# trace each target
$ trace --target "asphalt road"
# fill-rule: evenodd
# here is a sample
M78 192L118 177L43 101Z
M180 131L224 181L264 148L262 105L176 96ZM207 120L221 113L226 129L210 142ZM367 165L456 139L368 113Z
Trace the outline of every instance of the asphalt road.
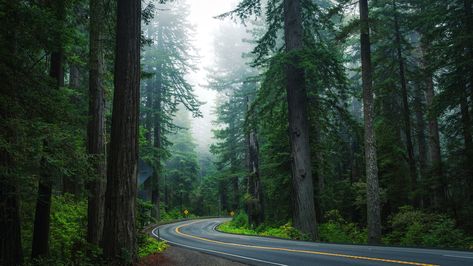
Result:
M448 250L370 246L362 245L351 245L331 244L286 240L270 238L228 234L215 231L215 227L219 224L230 219L222 218L216 218L181 222L160 226L152 231L153 235L162 239L174 245L192 249L251 265L294 265L298 266L309 265L339 266L348 265L424 265L473 266L473 252L452 251Z

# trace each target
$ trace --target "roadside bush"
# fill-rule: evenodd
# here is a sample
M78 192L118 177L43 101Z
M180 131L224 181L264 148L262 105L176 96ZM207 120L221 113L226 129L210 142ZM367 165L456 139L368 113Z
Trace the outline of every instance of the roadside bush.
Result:
M248 221L248 217L246 213L242 211L232 218L231 223L234 227L243 228L249 228Z
M360 229L356 224L347 222L340 214L338 210L331 210L326 213L325 218L327 222L319 225L319 233L321 241L335 243L344 243L359 244L366 243L367 237L367 233L365 229Z
M156 239L146 235L140 234L138 237L138 257L141 258L161 252L165 250L168 246L164 241L159 241Z
M388 225L391 232L384 238L384 242L388 244L408 246L422 246L448 248L460 248L471 249L473 242L473 238L467 236L465 232L457 228L454 220L444 215L422 212L424 211L416 210L411 206L404 206L399 209L399 212L392 216L388 221Z
M87 210L87 204L86 200L78 200L75 196L68 194L63 195L55 195L52 197L50 231L50 252L48 257L36 260L31 262L27 262L25 265L100 265L103 263L101 249L97 246L87 243L86 238ZM32 235L32 223L23 227L23 234L28 235ZM29 238L27 243L32 240ZM29 248L27 252L31 252Z

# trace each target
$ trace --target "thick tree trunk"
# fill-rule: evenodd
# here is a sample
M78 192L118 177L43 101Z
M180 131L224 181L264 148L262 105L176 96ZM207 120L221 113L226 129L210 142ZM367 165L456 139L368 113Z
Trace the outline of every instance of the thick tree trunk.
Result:
M469 80L470 96L472 100L470 103L470 105L473 112L473 34L472 36L473 28L473 21L472 0L464 0L465 18L465 28L467 29L465 33L471 34L470 35L470 37L465 43L468 53L469 61L467 65L469 74Z
M416 92L414 103L415 114L416 118L416 126L418 150L419 154L418 158L420 166L420 179L426 178L427 172L427 149L425 133L424 107L423 94L421 88L417 87ZM424 196L425 196L423 191L418 191L422 193L419 195L420 205L422 207L424 207Z
M11 266L20 265L22 261L21 229L20 225L19 200L15 177L9 176L7 171L2 171L0 177L0 265ZM0 153L0 163L3 169L14 167L10 156L7 151L2 150Z
M106 155L105 132L105 100L103 84L103 61L102 26L102 18L105 14L103 0L90 0L90 40L89 63L89 116L87 138L87 151L91 158L91 162L94 167L95 178L87 184L88 191L88 216L87 239L90 243L99 244L102 238L104 218L105 188L106 176Z
M380 205L379 190L378 171L373 121L374 117L373 92L372 83L372 77L371 54L369 29L369 12L367 0L360 0L359 4L360 12L360 20L361 24L360 31L362 72L364 124L364 135L366 174L367 192L367 211L368 241L369 244L379 244L381 240L381 224Z
M141 8L141 0L118 0L117 11L117 27L115 61L115 74L114 83L115 89L113 105L110 150L107 167L107 186L105 198L105 217L103 235L103 250L106 258L116 264L129 264L136 259L136 203L138 163L139 109L140 63Z
M417 169L414 154L414 148L412 138L412 134L410 116L410 109L409 107L407 81L406 82L404 59L402 53L401 35L400 30L399 20L397 12L396 1L393 1L394 13L395 32L396 38L396 45L397 53L399 64L399 71L401 86L401 91L403 106L404 134L405 133L408 161L410 176L411 187L415 194L417 194ZM414 204L418 205L420 200L414 195Z
M263 196L262 191L262 186L260 181L259 164L259 157L258 159L259 147L256 132L253 128L249 134L249 147L248 145L249 153L249 163L248 167L249 172L248 183L248 193L252 196L251 201L248 205L249 219L249 224L255 227L261 224L264 220Z
M31 257L34 259L47 256L49 251L50 212L51 210L52 186L52 180L50 173L46 156L41 157L41 172L39 178L38 192L36 204L32 244L32 253ZM55 36L57 48L51 53L51 58L49 75L55 82L55 89L64 86L64 79L63 60L64 54L62 46L62 41L60 36ZM64 20L65 5L64 0L51 1L51 6L59 20ZM47 154L49 151L48 135L43 142L43 153Z
M429 152L432 172L434 181L429 190L430 200L430 204L434 207L439 207L441 201L446 201L446 196L445 187L443 184L443 173L441 159L441 151L439 131L438 121L434 111L434 98L435 94L434 89L434 85L432 72L427 68L426 59L425 59L427 52L427 44L423 40L421 46L423 57L423 65L426 81L426 90L425 95L427 108L429 115L428 114L429 144Z
M468 40L466 42L466 47L468 52L468 56L469 60L467 66L468 70L465 72L469 73L468 77L469 77L468 81L470 93L470 102L471 112L473 112L473 34L473 21L472 0L464 0L465 16L465 22L467 31L466 32L470 35ZM468 153L468 169L469 173L468 177L468 181L469 189L468 187L469 195L469 199L473 201L473 160L473 147L470 145Z
M248 178L247 188L247 192L251 197L251 201L247 203L247 208L249 223L251 226L255 228L261 224L264 220L264 210L263 199L262 186L260 178L259 159L259 144L258 142L256 129L253 125L248 134L247 139L248 153L248 157L247 164L249 173ZM249 113L249 102L251 98L247 97L247 101L246 108Z
M0 176L0 265L11 266L22 265L23 259L21 236L20 207L20 202L18 188L18 178L14 173L16 164L14 158L7 147L3 144L0 148ZM17 14L19 1L13 0L5 1L4 10L8 15L6 29L8 29L3 37L8 41L4 51L7 57L4 57L5 63L13 66L17 57L16 53L17 49L17 27L18 19ZM11 74L8 80L4 80L0 90L2 94L13 95L13 99L16 99L17 87L17 79L16 70L13 68ZM9 124L2 126L2 136L9 145L15 145L17 136L17 129ZM3 121L8 121L16 116L15 112L7 108L6 112L0 115Z
M49 252L49 242L50 220L51 199L52 193L52 183L51 178L45 169L47 164L45 158L42 158L41 164L43 168L38 187L38 194L36 204L35 216L33 232L32 248L32 252L31 257L34 259L47 256ZM44 147L45 148L49 145L45 140Z
M289 130L291 146L292 168L293 198L294 208L293 213L294 227L306 234L312 239L317 239L317 228L315 209L311 162L307 105L307 100L304 69L300 66L301 58L299 53L303 50L302 8L300 0L284 0L284 30L286 51L289 58L289 62L286 66L286 83L288 106Z

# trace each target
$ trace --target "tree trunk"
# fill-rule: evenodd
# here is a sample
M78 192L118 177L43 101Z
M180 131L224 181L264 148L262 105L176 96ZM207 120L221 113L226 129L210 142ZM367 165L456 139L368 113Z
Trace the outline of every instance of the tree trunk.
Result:
M259 159L259 144L258 142L256 129L253 125L249 132L247 137L248 155L248 171L249 171L247 188L249 196L251 194L251 201L247 203L247 208L249 223L254 229L261 224L264 220L264 210L263 199L262 186L260 178ZM247 113L249 110L249 103L250 99L247 96Z
M51 209L52 185L52 180L50 173L46 156L43 155L41 159L41 172L39 178L38 192L36 204L32 244L32 259L43 257L48 255L49 249L50 213ZM56 43L56 47L51 54L50 67L49 75L56 83L54 87L57 89L60 87L64 86L64 77L63 62L64 52L63 52L61 36L54 36ZM51 7L60 21L64 20L65 5L64 0L51 1ZM43 153L45 154L49 153L49 136L46 136L46 138L43 142Z
M154 147L159 151L161 148L161 135L162 131L161 126L161 118L162 92L163 90L162 85L161 70L161 66L158 66L156 76L156 87L154 103L153 107L154 139ZM159 153L156 157L155 167L154 172L152 178L152 202L153 206L152 213L152 217L156 218L159 222L160 218L160 188L159 183L160 179L161 163Z
M98 244L101 242L103 230L104 216L105 191L106 173L106 156L105 133L105 100L103 84L103 62L102 25L102 18L105 14L103 0L90 0L90 40L89 63L89 116L87 138L87 151L91 159L91 163L94 168L95 178L87 184L88 190L88 216L87 239L89 243Z
M463 92L460 99L461 123L462 123L463 135L465 147L465 165L467 177L467 183L469 187L466 189L469 197L471 196L471 192L470 188L472 188L473 184L472 185L473 176L472 178L473 172L472 166L473 160L473 142L471 132L471 123L469 110L468 106L467 95L466 87L463 80L462 81Z
M112 120L110 149L107 167L107 186L105 198L105 217L103 235L103 250L106 258L116 264L131 264L136 258L136 198L137 188L139 119L140 53L141 17L141 0L118 0L117 11L117 25L115 63L114 94Z
M223 180L219 180L221 181L218 181L219 189L219 200L221 208L220 207L220 212L225 212L225 214L228 210L227 193L227 189L224 181ZM221 215L220 213L218 214Z
M416 93L414 101L414 105L416 120L416 126L418 150L419 154L420 174L420 180L427 176L427 153L425 131L424 109L423 98L423 93L421 88L417 87L416 89ZM424 207L424 194L423 190L418 192L421 194L419 195L420 205L422 207Z
M446 201L445 187L442 185L443 181L443 175L441 159L441 152L439 130L438 121L434 111L434 98L435 94L434 89L433 74L427 67L426 63L427 45L423 40L421 46L423 57L423 65L426 81L426 93L425 93L427 109L428 109L429 146L431 169L433 176L433 183L429 189L430 200L430 204L435 207L439 207L440 201ZM441 195L441 199L437 198Z
M17 187L15 177L13 176L8 176L8 171L2 171L0 177L0 265L11 266L20 265L22 261L21 229L20 225L19 200ZM14 166L12 162L10 154L6 151L2 150L0 153L0 163L3 169L6 169Z
M468 53L469 61L467 65L469 74L470 94L470 96L472 100L470 104L473 112L473 35L471 35L473 31L473 17L472 4L472 0L464 0L465 18L465 28L467 29L465 33L470 34L469 38L465 42Z
M79 183L75 176L68 175L64 175L62 179L62 192L65 193L71 194L77 196L79 192ZM76 90L80 89L80 73L79 69L76 65L69 63L69 88ZM74 97L72 101L76 103L77 103L79 99L78 97Z
M367 192L367 211L368 241L369 244L379 244L381 240L381 224L380 205L379 190L378 171L374 130L373 126L374 114L372 78L371 54L370 41L369 12L367 0L360 0L359 4L360 14L360 21L361 25L360 29L362 74L364 125L364 135L366 174Z
M13 155L7 147L16 143L17 129L8 123L2 127L2 136L8 144L0 147L0 179L0 265L11 266L21 265L23 260L21 237L20 206L20 202L18 188L18 177L14 174L16 164ZM8 15L6 29L8 29L4 37L8 41L4 51L8 57L2 59L9 65L14 65L17 58L17 29L18 19L17 14L19 1L13 0L5 1L4 10ZM13 99L17 99L17 78L16 71L14 67L8 80L4 80L0 92L13 95ZM2 115L2 120L7 121L15 118L16 113L8 108Z
M289 129L291 146L292 168L293 198L294 208L293 213L294 227L298 229L303 233L308 235L313 240L317 239L317 228L314 200L314 196L311 163L308 119L307 104L307 100L304 69L300 66L301 60L300 53L303 47L302 9L300 0L284 0L284 29L286 52L289 57L290 63L286 64L285 68L286 76L286 84L288 107Z
M410 172L411 191L414 191L414 194L417 194L417 169L414 154L414 148L412 138L412 134L410 116L410 111L408 99L407 83L405 75L405 70L404 59L402 53L401 35L400 30L399 19L396 5L396 1L393 1L396 44L397 53L399 64L399 70L401 86L401 91L403 106L403 110L404 130L405 134L409 168ZM419 205L418 198L414 195L414 204Z
M147 142L151 145L152 144L152 140L153 120L153 89L154 89L152 85L148 83L146 85L146 111L144 119L145 121L145 126L144 124L146 131L145 138Z

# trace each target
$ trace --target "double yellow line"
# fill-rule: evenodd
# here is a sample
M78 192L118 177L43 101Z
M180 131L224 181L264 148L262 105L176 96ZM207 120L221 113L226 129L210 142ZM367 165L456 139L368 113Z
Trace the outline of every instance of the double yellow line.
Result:
M439 265L415 262L395 260L379 258L372 257L358 256L344 254L324 252L313 251L307 250L303 250L284 248L273 247L252 245L241 244L225 242L209 239L192 235L186 234L181 232L180 229L186 226L199 222L197 221L181 225L175 228L175 232L179 235L212 243L230 246L242 247L256 249L267 250L282 251L294 253L301 253L327 256L347 258L349 259L364 260L381 262L401 264L405 265L426 266L437 266Z

